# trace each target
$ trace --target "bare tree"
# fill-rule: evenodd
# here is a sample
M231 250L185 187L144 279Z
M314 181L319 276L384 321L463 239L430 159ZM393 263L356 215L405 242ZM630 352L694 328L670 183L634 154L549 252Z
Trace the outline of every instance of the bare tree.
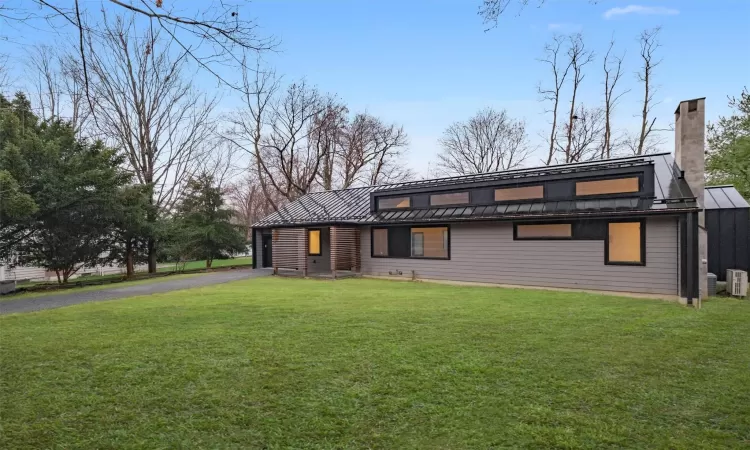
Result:
M407 180L414 175L401 162L405 147L408 145L408 138L402 127L393 124L387 125L381 120L366 113L359 113L347 125L343 136L342 149L340 156L341 178L340 188L347 188L358 184L371 185L376 185Z
M41 117L45 120L61 119L70 122L80 135L81 134L91 113L91 109L86 105L82 73L80 66L80 60L75 53L62 51L57 48L46 45L37 45L30 49L27 56L27 67L36 92Z
M439 142L442 148L437 161L436 172L443 175L463 175L498 171L511 169L520 166L528 156L531 150L529 144L524 122L510 117L505 110L497 111L487 108L480 111L466 122L457 122L448 127Z
M322 155L321 167L319 172L320 182L324 190L332 190L337 177L338 159L342 152L341 148L348 123L348 108L343 104L339 103L332 99L329 99L325 110L315 117L312 127L317 127L319 133L313 133L311 137L318 148L318 152Z
M556 144L560 153L565 155L566 159L561 162L570 163L587 161L597 159L601 156L601 152L605 123L605 113L603 108L588 108L581 103L577 108L573 116L574 126L569 128L568 124L563 124L561 132L567 137L566 145L570 145L569 150L566 150L561 142Z
M316 89L307 85L305 80L289 85L281 96L271 104L267 134L262 139L262 149L255 157L259 162L263 175L276 192L290 201L310 192L318 176L324 149L319 143L325 130L324 122L318 119L331 105L323 103L323 98Z
M566 130L567 143L564 149L565 158L565 162L573 162L574 158L572 153L572 149L575 121L576 102L578 90L585 77L583 70L584 66L592 62L594 58L593 52L586 49L581 33L570 36L567 54L570 62L570 66L573 70L572 87L568 122Z
M616 92L617 85L622 75L622 67L624 56L611 55L616 41L612 37L603 62L603 69L605 77L604 82L604 92L605 96L604 109L604 133L601 154L601 159L611 158L614 145L614 141L612 130L612 114L618 102L622 96L630 91L629 89L620 92Z
M9 71L8 64L9 59L7 55L0 54L0 94L4 94L6 90L11 84Z
M61 106L60 105L61 84L59 66L56 64L59 59L56 50L52 47L48 45L36 45L28 51L27 65L30 73L34 73L34 87L36 90L38 105L40 109L40 115L43 120L53 120L59 118Z
M245 60L241 57L247 51L260 52L275 48L276 39L260 37L257 33L257 26L248 10L227 2L178 2L171 0L102 0L101 4L79 0L70 0L65 6L51 0L25 0L16 4L0 4L0 21L33 27L41 21L56 29L63 27L71 27L76 31L85 89L88 96L90 84L89 63L90 56L85 43L93 37L106 35L107 23L90 20L100 12L107 10L116 14L128 14L144 23L140 31L157 35L161 32L169 37L172 42L183 51L185 59L192 61L223 83L235 89L243 87L225 78L221 68L228 65L241 66Z
M280 204L284 200L276 198L274 203L265 195L257 180L254 178L254 174L251 174L246 177L235 182L229 185L227 191L227 196L228 202L234 210L237 222L242 225L245 230L247 239L251 239L251 228L254 223L275 211L276 209L272 203Z
M648 152L650 147L647 141L653 132L655 131L654 126L656 121L656 117L651 117L651 112L654 106L658 104L654 100L654 96L656 91L656 87L653 82L653 70L661 63L661 59L656 58L655 53L660 47L659 38L660 26L652 29L643 31L639 37L640 53L642 64L641 70L637 74L638 80L643 83L643 101L641 113L641 123L637 146L632 150L637 155L641 155Z
M160 38L159 31L147 32L141 37L134 37L134 25L132 21L118 17L107 24L100 39L89 41L86 56L90 62L91 76L95 83L91 83L94 116L102 133L125 151L128 162L138 182L152 188L151 202L157 209L168 210L174 205L184 185L200 166L205 146L215 129L211 117L216 101L196 91L184 76L185 52L175 57L169 45ZM151 237L148 244L149 272L156 271L156 256L155 239ZM149 218L150 223L156 220L156 212L152 211Z
M552 113L552 120L550 129L548 153L545 164L549 165L553 162L556 149L558 123L558 110L561 99L561 92L567 77L569 71L572 66L572 62L569 58L565 63L561 61L561 53L563 45L566 40L563 36L555 35L552 40L552 42L545 45L544 54L540 61L548 65L553 77L553 87L543 87L541 83L538 86L537 90L543 101L551 102L552 107L545 112Z

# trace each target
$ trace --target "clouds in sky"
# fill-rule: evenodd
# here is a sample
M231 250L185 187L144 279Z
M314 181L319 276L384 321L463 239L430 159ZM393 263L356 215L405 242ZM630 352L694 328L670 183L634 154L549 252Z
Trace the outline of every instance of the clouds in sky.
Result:
M615 7L606 11L603 16L606 19L611 19L620 16L629 14L650 15L676 15L680 12L676 9L658 6L629 5L624 7Z

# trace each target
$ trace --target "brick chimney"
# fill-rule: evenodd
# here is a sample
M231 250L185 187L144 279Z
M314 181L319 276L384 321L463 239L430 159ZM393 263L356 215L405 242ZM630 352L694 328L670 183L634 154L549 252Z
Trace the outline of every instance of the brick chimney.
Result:
M681 102L675 112L675 159L698 202L699 208L704 209L705 175L705 97ZM705 214L702 209L698 216L699 287L701 298L707 297L707 238L705 226Z

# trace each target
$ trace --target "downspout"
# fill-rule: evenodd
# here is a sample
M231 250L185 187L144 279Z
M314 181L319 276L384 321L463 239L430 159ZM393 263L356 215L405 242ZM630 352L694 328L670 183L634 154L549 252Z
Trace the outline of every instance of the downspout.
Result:
M255 228L251 228L251 239L252 261L252 268L255 269L257 268L257 264L256 237L256 232Z

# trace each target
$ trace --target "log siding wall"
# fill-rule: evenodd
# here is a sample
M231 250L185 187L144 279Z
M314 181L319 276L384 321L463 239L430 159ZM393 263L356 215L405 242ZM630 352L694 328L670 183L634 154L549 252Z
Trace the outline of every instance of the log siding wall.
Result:
M370 227L361 228L362 274L388 276L401 271L403 277L410 278L414 270L416 278L551 287L615 291L667 295L678 295L678 227L676 218L651 218L646 221L646 266L626 266L604 265L604 241L584 241L580 240L560 241L550 240L514 241L512 222L460 224L451 224L451 260L429 260L402 258L371 258Z

